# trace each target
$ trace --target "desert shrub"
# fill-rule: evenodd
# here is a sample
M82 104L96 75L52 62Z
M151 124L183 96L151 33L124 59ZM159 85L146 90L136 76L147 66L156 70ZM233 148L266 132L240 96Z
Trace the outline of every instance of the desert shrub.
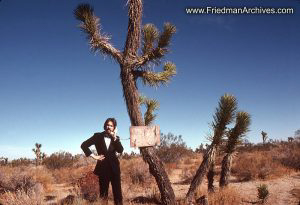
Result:
M214 193L210 193L208 198L209 200L209 204L212 205L229 205L240 204L241 202L241 197L238 191L233 188L227 187L228 188L221 189L218 191Z
M91 170L94 168L94 164L90 166L74 167L67 167L59 169L52 170L52 173L57 184L58 183L72 183L82 177L87 171L87 170Z
M146 164L144 163L142 164L137 165L139 166L133 166L130 171L129 173L129 177L130 177L132 183L135 184L144 184L146 182L147 178L147 174L144 174L148 172L148 168Z
M121 163L121 175L122 179L127 180L129 180L127 182L131 184L144 185L151 177L149 171L148 165L143 161L141 157L137 158L135 158L128 160L122 160Z
M10 167L1 167L0 170L0 187L2 192L8 191L13 192L20 190L27 192L31 190L37 183L35 179L34 180L34 175L33 173L28 171L21 167L14 167L16 168Z
M169 133L166 135L161 133L161 139L160 144L157 149L157 154L160 159L165 163L178 162L178 160L184 156L188 155L192 153L192 150L188 148L187 148L186 144L183 140L181 135L177 136L171 133Z
M260 143L256 144L248 143L244 143L243 146L238 146L237 149L238 152L247 152L264 151L269 151L279 146L279 144L275 141L273 142L268 142L264 144Z
M15 159L10 162L10 163L13 167L20 166L29 166L27 165L33 164L32 160L31 160L27 158L18 158L20 159Z
M74 162L73 167L77 168L81 167L85 167L88 166L93 165L95 164L95 160L93 158L89 157L87 157L83 154L78 154L74 156Z
M233 175L235 175L239 181L247 181L255 179L265 179L273 177L278 177L284 175L286 172L286 168L283 167L278 161L274 159L270 153L271 152L258 152L248 153L244 152L244 153L239 154L236 159L233 160L233 164L232 171Z
M7 192L0 198L2 198L1 203L5 204L6 205L34 205L43 204L43 197L41 194L37 193L33 190L27 191L21 189L14 192Z
M121 158L122 159L128 160L133 158L140 157L140 154L136 153L132 151L130 154L125 152L122 153Z
M262 202L260 203L265 203L269 195L269 193L268 188L266 184L262 184L258 186L257 188L258 196L257 194L258 199Z
M204 154L206 150L204 147L204 145L202 142L195 150L196 153L200 153Z
M66 167L71 167L76 161L75 157L73 157L71 153L62 151L51 154L50 156L45 158L43 162L44 162L45 166L49 169L58 169Z
M97 176L91 171L88 171L83 177L78 180L78 185L81 194L84 199L90 201L88 202L93 202L97 200L99 196L99 180Z
M293 142L288 144L283 145L279 148L276 150L273 151L277 153L274 153L276 159L283 165L289 168L295 169L296 170L300 170L300 151L299 153L300 147L300 142L296 141Z
M51 189L51 185L55 183L55 180L52 174L47 168L43 167L35 167L30 171L34 173L35 181L41 184L47 191Z
M194 165L187 166L183 169L182 170L182 174L181 172L180 178L182 179L182 183L185 184L189 184L192 180L198 168L198 165L196 164L192 164Z

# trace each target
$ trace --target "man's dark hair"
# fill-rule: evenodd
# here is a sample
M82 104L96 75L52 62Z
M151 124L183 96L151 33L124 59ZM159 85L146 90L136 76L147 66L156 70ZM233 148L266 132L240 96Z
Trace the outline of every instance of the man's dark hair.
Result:
M105 128L108 122L111 121L114 125L114 130L117 126L117 122L115 118L107 118L104 124L103 128L105 131Z

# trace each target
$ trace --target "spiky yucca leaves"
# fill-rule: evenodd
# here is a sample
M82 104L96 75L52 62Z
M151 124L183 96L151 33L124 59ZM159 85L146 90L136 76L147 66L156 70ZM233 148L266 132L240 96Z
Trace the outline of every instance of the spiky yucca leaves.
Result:
M214 119L212 125L214 132L212 139L212 142L204 156L203 160L196 173L192 181L188 191L186 195L186 202L189 203L192 201L192 198L197 188L202 182L205 175L213 164L215 163L215 159L216 151L221 141L226 129L226 127L232 120L235 115L237 107L237 103L236 98L232 95L224 94L220 99L213 118ZM208 180L213 181L214 173L210 173L209 177L213 177Z
M226 128L227 125L231 123L235 115L237 107L237 103L236 99L233 95L225 94L226 95L222 96L219 102L219 106L220 107L216 108L216 112L214 116L213 117L214 121L212 122L212 126L214 133L212 139L211 137L212 144L214 144L219 145L225 132Z
M164 24L164 30L162 34L160 35L158 43L158 47L161 48L167 48L168 45L169 47L171 36L172 38L172 35L176 33L176 27L170 23L168 22Z
M225 152L227 153L231 153L235 151L236 146L242 142L242 139L249 130L249 128L251 121L249 113L241 111L237 113L236 118L236 123L234 127L227 133L228 139Z
M176 74L176 68L175 64L171 63L172 62L168 62L164 64L164 71L160 72L146 71L136 71L134 76L142 78L142 82L146 85L152 86L153 87L157 87L161 84L163 84L165 85L170 82L171 77L175 76Z
M235 126L227 133L228 141L227 139L226 150L225 149L226 154L222 161L222 167L220 179L219 183L221 188L222 187L227 186L229 182L230 175L233 157L233 155L237 145L242 142L242 139L249 130L250 122L251 124L250 116L247 112L243 112L241 111L237 113Z
M145 125L147 126L151 124L155 119L157 115L152 113L159 108L159 102L153 99L146 98L145 96L140 96L139 101L140 104L144 104L145 105L147 109L145 113L144 112L144 117Z
M109 41L110 37L102 33L101 32L100 19L94 15L94 9L88 4L81 4L74 10L74 14L76 18L82 22L79 26L83 32L87 33L87 38L89 41L90 47L93 52L95 52L100 51L103 55L108 56L113 58L119 62L122 60L122 56L120 51L113 47Z
M176 27L170 23L168 22L164 24L164 29L162 33L160 34L157 28L152 24L147 24L144 26L143 33L143 56L139 58L139 62L138 60L137 65L139 67L151 62L157 65L161 63L161 58L170 51L168 47L169 47L172 36L176 33ZM153 46L156 45L156 47Z
M152 24L145 24L142 31L143 35L143 48L142 50L144 55L149 54L152 50L153 49L156 42L159 36L159 32L157 28Z

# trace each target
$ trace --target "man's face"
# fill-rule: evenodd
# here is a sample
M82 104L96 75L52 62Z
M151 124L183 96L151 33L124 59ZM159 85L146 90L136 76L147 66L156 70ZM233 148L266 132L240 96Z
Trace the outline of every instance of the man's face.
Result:
M110 133L114 131L114 125L112 121L108 121L107 125L106 123L105 131L108 133Z

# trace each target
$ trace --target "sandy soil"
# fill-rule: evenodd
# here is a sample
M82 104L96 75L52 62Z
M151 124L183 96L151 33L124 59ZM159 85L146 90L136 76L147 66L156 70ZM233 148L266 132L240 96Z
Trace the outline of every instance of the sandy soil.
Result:
M242 197L241 205L248 205L257 203L257 187L261 184L267 184L270 194L267 204L278 205L297 205L300 201L300 172L297 173L293 173L280 178L270 180L262 181L236 182L232 176L231 182L229 186L234 187ZM182 183L181 175L183 168L178 168L173 170L170 176L170 180L175 193L177 199L183 199L189 187L189 183ZM52 204L64 198L70 194L74 194L74 187L67 184L55 184L53 188L53 192L48 194L48 196L53 196L53 198L47 202L48 204ZM133 198L139 196L147 196L150 189L145 189L142 191L129 194L124 193L125 197ZM207 185L205 180L202 186L204 190ZM218 181L215 182L215 187L218 187Z

